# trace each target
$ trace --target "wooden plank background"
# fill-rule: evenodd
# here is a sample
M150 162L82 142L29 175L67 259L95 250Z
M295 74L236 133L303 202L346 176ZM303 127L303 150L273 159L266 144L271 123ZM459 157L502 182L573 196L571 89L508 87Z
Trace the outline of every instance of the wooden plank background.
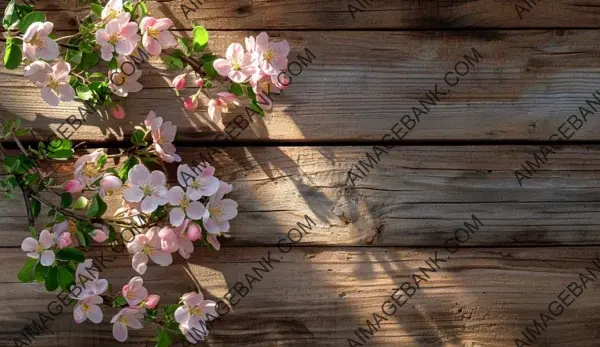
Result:
M225 126L211 123L204 108L189 114L167 83L178 73L152 60L143 70L143 90L126 99L127 118L119 122L106 115L88 115L86 122L70 139L88 142L88 149L121 146L121 141L153 109L179 126L178 148L185 162L196 160L211 147L218 177L234 184L233 198L240 203L240 212L218 254L198 249L189 261L180 260L168 268L151 266L144 277L149 290L159 293L166 302L200 286L207 297L219 299L247 274L255 263L270 253L274 268L224 317L218 320L206 346L349 346L348 338L369 346L446 347L513 347L518 337L532 346L565 347L597 347L600 343L600 280L590 281L585 291L531 343L522 335L572 281L581 283L580 274L600 263L600 183L600 118L593 113L565 146L551 154L529 179L519 182L515 174L561 124L600 91L599 1L565 1L513 1L311 0L196 0L198 10L189 0L151 1L149 8L154 17L169 16L185 36L195 23L205 25L211 36L210 49L223 54L227 44L266 29L270 36L290 41L292 61L309 49L316 57L294 78L289 89L273 97L276 108L225 145L214 138ZM20 284L15 276L25 258L19 246L28 231L23 201L1 201L0 209L0 346L14 346L21 329L57 298L36 284ZM57 134L57 128L82 105L74 101L52 109L42 102L38 89L23 79L21 70L0 69L0 113L5 118L23 117L39 137ZM74 325L70 308L53 320L30 346L152 346L153 326L131 333L127 343L114 343L106 311L103 325ZM380 139L436 85L447 92L403 141L399 141L364 178L352 184L347 174L376 145L384 149ZM447 261L396 314L381 322L377 332L361 341L354 333L381 310L381 305L437 251ZM63 34L76 31L76 18L87 14L86 7L74 0L38 0L36 4ZM129 257L104 248L93 250L111 260L103 275L117 288L134 275ZM456 253L449 256L443 245L474 214L483 224ZM475 48L483 57L455 87L445 86L444 75ZM306 215L317 224L286 254L276 246ZM55 167L59 177L66 178L73 172L70 164ZM362 9L352 16L349 6ZM226 122L244 111L238 109Z

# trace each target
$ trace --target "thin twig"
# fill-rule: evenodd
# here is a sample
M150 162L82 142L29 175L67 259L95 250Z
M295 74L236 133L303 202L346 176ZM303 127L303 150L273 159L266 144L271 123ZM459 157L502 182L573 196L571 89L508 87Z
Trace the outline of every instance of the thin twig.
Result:
M34 227L35 225L35 218L32 214L31 205L30 207L29 193L27 189L24 186L21 180L18 180L19 184L20 189L21 188L26 207L28 222L29 226Z
M58 41L66 39L70 39L76 37L80 35L80 33L76 33L76 34L60 37L54 40L57 41Z

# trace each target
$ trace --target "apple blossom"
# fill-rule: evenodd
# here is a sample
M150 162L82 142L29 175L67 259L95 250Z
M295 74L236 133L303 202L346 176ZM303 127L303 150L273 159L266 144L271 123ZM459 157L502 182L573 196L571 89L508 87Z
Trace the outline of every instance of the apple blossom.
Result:
M39 236L39 240L37 240L32 237L27 237L22 243L21 247L24 252L28 252L27 255L28 257L36 259L40 259L40 263L44 266L49 266L53 264L55 259L55 254L51 249L54 244L54 239L52 234L48 230L43 230Z
M233 219L237 214L238 203L230 199L223 199L224 195L232 191L233 186L221 181L218 191L214 195L210 197L203 218L203 224L208 233L213 234L217 234L228 231L230 227L229 220Z
M129 181L130 187L125 190L123 195L125 200L129 202L141 202L141 211L144 213L149 214L156 210L160 206L164 205L168 202L166 198L167 190L165 187L166 181L166 177L163 172L156 170L151 173L149 171L143 164L136 164L129 172Z
M94 241L101 243L102 243L108 239L109 234L109 230L107 226L97 223L94 224L95 229L91 232L91 235Z
M222 112L228 112L231 105L239 106L240 104L236 95L228 92L217 92L218 98L216 99L210 99L208 106L208 111L209 115L214 122L220 122L222 119Z
M186 79L187 74L185 73L177 76L172 80L171 85L173 88L179 91L184 90L186 87L187 86Z
M154 309L158 304L160 300L160 296L155 294L151 294L145 299L143 303L142 303L144 308Z
M111 319L111 323L113 323L113 335L117 341L123 342L127 340L128 336L128 328L137 329L143 329L142 321L144 316L142 308L134 307L126 307L121 310Z
M117 60L119 68L114 70L109 71L108 78L109 76L109 89L116 95L123 97L127 97L129 93L139 92L144 88L138 81L142 74L142 70L136 67L136 66L129 57L119 56ZM122 116L118 113L114 118L123 119L116 116Z
M290 49L289 45L287 41L273 42L269 42L269 35L265 32L261 32L256 38L256 51L259 55L258 61L258 65L263 72L269 75L273 75L287 68L288 61L287 57L289 53Z
M52 39L49 36L53 29L53 22L33 22L27 29L23 36L23 52L26 58L33 61L39 58L50 61L56 60L60 53L58 44Z
M127 285L123 286L122 291L121 290L122 295L126 300L129 306L134 306L145 300L148 296L148 292L146 288L142 286L143 284L143 280L140 276L136 276L131 279Z
M213 234L208 234L207 236L207 240L213 247L216 251L219 251L220 249L220 243L218 240L217 236Z
M65 191L70 193L73 194L81 192L84 188L85 186L81 181L74 179L72 179L65 183L64 187Z
M106 22L107 22L116 18L122 13L123 13L123 1L121 0L109 0L103 9L101 13L101 19Z
M186 216L194 220L199 219L204 215L205 209L204 205L196 199L192 199L180 186L174 186L169 191L167 195L168 202L172 206L176 206L169 212L169 219L171 224L176 227L182 224Z
M255 63L252 58L252 53L244 52L244 48L238 43L233 43L226 49L226 59L219 58L213 62L213 66L220 76L229 77L234 83L243 83L254 74L256 70Z
M184 107L186 110L193 111L197 109L198 109L199 105L198 96L199 95L195 94L194 95L186 97L184 101Z
M103 60L110 61L113 57L113 52L115 52L119 55L129 55L132 53L141 37L137 35L138 25L136 22L130 22L130 15L127 11L119 15L114 19L110 20L106 25L104 29L99 29L95 35L97 43L101 46L101 56Z
M200 226L196 223L194 222L190 222L187 228L187 236L190 241L196 241L202 238L202 230Z
M115 119L120 120L125 118L125 112L122 106L117 104L117 105L111 108L111 111ZM125 78L127 77L123 77L121 78Z
M167 163L180 162L182 158L176 153L176 149L172 142L174 141L177 129L177 126L173 125L170 121L164 122L162 117L156 117L155 111L150 111L146 119L150 124L151 133L156 150L161 159Z
M147 52L151 55L156 56L160 55L163 48L168 48L177 46L177 41L175 37L168 29L173 26L173 22L170 19L166 18L157 19L153 17L145 17L141 20L140 29L143 35L142 43Z
M78 264L75 272L74 285L70 290L70 297L77 300L81 300L103 294L108 288L108 281L105 279L100 279L99 274L100 270L96 267L92 259L87 259L82 263ZM75 293L77 288L79 291Z
M76 323L81 323L88 319L94 323L100 323L103 318L103 313L98 305L103 303L102 297L98 296L92 296L78 301L74 308L73 313L74 319Z
M188 333L196 328L196 331L203 328L201 322L211 321L208 316L215 318L219 316L216 310L217 304L211 300L204 300L202 293L189 292L183 295L181 299L183 306L178 307L174 314L175 319L179 324L179 328L186 336L190 342L195 343L195 340L190 340L191 337Z
M97 149L91 153L81 156L76 162L74 166L74 178L79 181L88 187L92 186L95 182L103 177L103 173L101 171L99 161L101 157L106 153L101 149Z
M201 78L200 78L195 81L195 85L199 88L203 88L202 87L204 84L204 80Z
M104 198L104 197L112 192L117 190L121 188L123 182L118 177L110 173L105 173L99 183L100 188L99 191L99 195Z
M52 228L52 232L55 238L55 242L61 249L69 246L72 244L76 245L78 244L73 235L77 230L77 226L75 222L71 220L66 220L55 224Z
M216 193L219 187L219 180L214 176L215 168L207 163L201 163L192 169L186 164L179 165L177 171L177 176L179 184L183 187L186 187L186 191L189 197L193 200L197 200L204 196L210 196Z
M169 266L172 262L172 257L170 253L161 250L161 241L158 234L160 228L156 227L152 227L144 234L138 234L131 242L126 245L130 253L134 254L132 261L132 268L141 275L143 275L147 269L148 258L152 259L157 264L163 266Z
M75 96L75 91L69 83L69 74L71 70L70 64L62 61L55 64L51 67L46 62L40 61L36 61L24 68L24 76L31 80L37 87L41 88L41 93L42 97L46 103L52 106L58 106L61 101L65 102L72 101Z
M188 259L193 252L194 248L192 242L186 234L186 229L188 229L188 225L192 225L193 224L197 226L195 223L189 223L192 221L189 219L185 219L181 225L174 229L167 227L162 228L159 233L159 237L161 238L161 244L162 250L168 252L173 253L177 251L184 259Z

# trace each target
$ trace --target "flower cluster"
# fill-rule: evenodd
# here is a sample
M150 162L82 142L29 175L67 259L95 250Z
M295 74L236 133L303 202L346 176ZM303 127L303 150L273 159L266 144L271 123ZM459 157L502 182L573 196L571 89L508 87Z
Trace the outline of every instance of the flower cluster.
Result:
M128 329L141 329L144 321L160 324L158 339L164 341L187 339L191 342L202 340L205 335L190 334L217 315L215 302L204 299L201 293L188 293L182 296L180 302L166 307L161 312L157 307L161 297L149 294L140 276L147 273L149 260L161 266L172 265L174 252L187 260L198 246L219 251L218 236L230 231L230 221L237 216L237 202L227 197L234 187L215 177L215 168L205 162L197 165L178 164L176 184L170 186L164 166L159 162L171 163L183 161L173 143L178 128L151 111L144 123L145 127L137 127L132 136L133 147L119 154L111 155L100 149L80 156L74 163L73 177L60 185L54 185L52 178L37 167L32 171L30 164L52 159L58 160L71 159L74 152L72 144L65 140L55 140L48 144L40 143L37 150L30 148L17 157L5 156L3 165L8 169L8 175L0 181L0 188L19 186L28 200L31 236L24 239L21 246L28 258L18 277L24 282L42 281L49 292L58 289L69 290L76 303L73 313L76 324L89 320L95 324L103 321L103 307L120 308L119 312L112 318L114 338L124 342L128 336ZM132 258L132 267L139 276L133 277L120 293L112 293L106 279L100 279L91 259L86 259L84 252L94 244L114 245L124 243ZM53 219L40 233L35 229L31 220L39 216L41 204L50 206ZM136 223L135 230L142 230L128 241L124 235L124 230L132 230L126 219L138 216L144 222ZM42 191L52 191L61 198L59 204L47 200L41 195ZM109 213L108 198L122 202L114 213ZM9 128L1 129L11 137L21 131L11 123ZM112 164L111 157L125 157L117 167Z
M240 43L233 43L227 48L224 59L206 51L210 34L201 26L194 27L192 37L182 36L174 30L172 19L150 17L144 0L109 0L104 7L97 4L91 4L91 13L80 21L79 33L54 39L53 23L48 21L43 13L35 11L32 6L17 4L12 0L6 9L3 23L7 43L4 61L6 69L15 69L23 64L25 77L41 89L41 96L51 107L77 99L110 108L115 118L121 119L125 116L120 99L142 90L140 56L161 59L170 69L183 70L171 83L177 94L187 87L186 78L192 74L197 91L184 99L183 105L188 111L198 110L200 96L204 94L208 99L208 112L212 121L220 122L222 112L227 112L234 106L245 104L254 112L263 116L265 109L269 110L273 107L270 99L263 96L264 90L279 92L289 82L287 76L282 73L287 69L289 46L286 41L272 42L264 31L255 38L251 36L245 39L245 49ZM108 71L104 72L96 68L100 61L108 62ZM261 100L269 100L266 104L257 102L257 94Z

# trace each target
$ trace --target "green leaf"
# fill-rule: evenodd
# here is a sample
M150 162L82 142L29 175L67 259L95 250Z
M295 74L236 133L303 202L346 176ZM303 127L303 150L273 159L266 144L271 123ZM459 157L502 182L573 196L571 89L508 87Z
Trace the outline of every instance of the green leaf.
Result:
M245 94L241 85L237 83L232 83L231 87L230 88L230 92L236 95L237 96L241 96Z
M200 57L200 61L205 62L212 62L218 58L218 56L212 53L207 53L209 54L203 54L201 58Z
M12 38L6 38L6 45L4 59L4 64L7 69L12 70L18 68L22 60L22 54L21 47L18 41Z
M34 276L36 281L40 283L44 283L50 268L44 266L40 264L42 263L37 263L34 270Z
M69 208L71 205L73 201L73 197L72 197L71 193L67 192L63 192L61 195L61 207L64 208Z
M49 270L47 276L46 275L45 287L47 291L53 291L58 288L59 284L57 276L58 272L58 268L54 266L51 266Z
M19 19L18 15L15 12L15 0L11 0L8 4L5 10L3 20L3 25L5 29L7 29Z
M73 261L75 261L79 263L83 262L85 259L85 254L80 251L74 248L64 248L59 250L56 254L56 258L60 260Z
M31 198L30 203L31 210L33 217L38 217L40 213L41 209L41 204L38 200L34 199L32 199Z
M55 151L48 153L48 157L54 159L69 159L72 157L73 153L73 151L69 149L70 150L61 150Z
M48 145L48 151L53 152L51 151L60 150L64 150L68 149L69 151L72 147L72 144L70 140L64 139L53 139Z
M103 80L107 78L107 75L104 74L99 72L94 72L96 73L92 73L89 77L90 79L97 78L101 79Z
M92 91L87 86L83 85L77 87L77 95L80 99L84 100L88 100L92 98L93 96Z
M213 66L213 62L212 61L208 61L203 64L203 68L208 77L212 78L213 79L217 77L219 75Z
M72 49L67 49L67 52L65 56L65 60L70 63L74 65L78 65L81 63L83 52L78 50Z
M30 233L31 237L35 238L37 239L39 235L38 231L33 226L29 226Z
M246 90L247 95L250 100L255 101L256 101L256 95L252 89L253 88L247 87Z
M98 63L100 59L100 57L97 53L93 52L84 52L82 55L81 61L79 65L79 68L86 70L96 66Z
M82 41L78 46L81 51L85 53L93 53L93 47L88 42L84 41Z
M162 57L161 58L167 65L168 69L180 69L184 68L184 64L182 60L179 58L172 56L164 54L160 56Z
M95 217L99 218L100 217L105 213L107 209L107 205L106 204L99 195L100 194L95 194L92 198L92 202L86 213L86 217Z
M101 5L97 4L91 4L91 9L92 13L93 13L99 17L103 16L102 15L103 7Z
M35 266L36 268L37 260L32 258L28 258L25 262L24 266L23 267L19 272L17 276L20 282L25 282L25 283L34 281L35 277L34 270Z
M76 231L75 235L76 233L77 238L82 246L87 248L91 244L88 244L87 240L84 235L81 231Z
M140 11L141 12L139 18L141 18L145 17L148 13L148 9L146 3L140 0L138 8Z
M209 39L209 35L205 28L201 26L196 26L193 30L193 51L196 52L202 52L206 47L208 43Z
M118 296L114 299L114 303L118 306L122 306L126 304L127 303L126 299L122 296Z
M182 51L186 56L190 55L191 51L190 44L190 39L186 37L179 37L178 40L179 43Z
M165 311L166 316L173 316L174 314L174 313L180 305L178 304L172 304L167 307Z
M107 159L108 158L106 154L103 154L103 155L99 157L97 163L97 167L101 169L106 165Z
M261 117L264 117L264 110L260 107L256 101L254 101L249 105L252 110L253 110L257 113L261 115Z
M75 202L73 206L73 209L77 210L81 210L85 209L87 205L89 200L85 197L84 196L80 196Z
M156 347L168 347L171 345L172 341L171 336L170 338L169 334L166 329L160 329L160 331L157 338L157 342L155 346Z
M116 57L113 56L113 57L109 62L108 64L109 70L114 70L118 68L118 63Z
M74 277L72 273L66 268L65 267L62 267L58 268L57 278L59 285L61 289L66 290L72 285L74 281Z
M25 33L29 27L29 26L35 22L45 22L45 16L43 13L39 12L31 12L21 19L19 25L19 30L23 33Z
M132 156L127 159L119 169L119 173L118 175L122 182L124 182L127 180L129 172L133 166L134 166L139 163L138 159L136 157Z
M133 145L134 144L137 146L146 146L147 144L146 140L145 142L144 139L145 135L144 131L142 131L138 129L137 129L133 132L131 140L132 140Z

